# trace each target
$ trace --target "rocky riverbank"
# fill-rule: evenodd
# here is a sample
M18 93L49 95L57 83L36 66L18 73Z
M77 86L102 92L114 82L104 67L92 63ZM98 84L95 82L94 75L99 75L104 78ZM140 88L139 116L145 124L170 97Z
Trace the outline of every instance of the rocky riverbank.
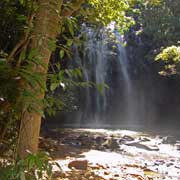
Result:
M72 129L60 129L58 130L52 130L44 134L40 142L40 147L44 150L48 151L53 159L59 166L54 166L54 168L56 179L77 180L81 180L92 179L96 180L100 179L111 180L119 180L123 179L130 180L154 180L159 179L176 180L180 180L180 140L178 137L170 136L164 136L131 131L119 130L114 131L108 130Z

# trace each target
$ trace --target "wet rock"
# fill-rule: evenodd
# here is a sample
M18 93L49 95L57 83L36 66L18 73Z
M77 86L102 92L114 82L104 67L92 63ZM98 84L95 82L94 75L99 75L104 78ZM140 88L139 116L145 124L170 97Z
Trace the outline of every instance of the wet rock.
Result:
M166 162L163 160L156 160L154 164L155 165L160 166L158 165L162 165Z
M50 138L40 138L40 140L39 147L47 150L54 149L57 145L57 141Z
M159 151L159 148L156 146L149 146L141 144L138 142L132 142L134 143L129 143L125 145L132 146L134 146L138 148L147 150L148 151Z
M107 139L106 138L101 136L96 136L98 137L94 137L96 138L94 139L97 144L101 144L105 142Z
M157 146L149 146L148 149L149 147L149 151L159 151L159 147Z
M58 179L60 177L64 179L66 176L67 175L63 172L59 171L55 171L54 173L53 171L53 177L54 179Z
M149 138L145 137L139 137L139 140L142 142L146 142L151 141Z
M111 173L106 171L105 170L104 175L109 175Z
M180 169L180 165L175 165L175 168Z
M174 144L178 141L177 140L175 137L171 136L166 136L168 137L164 137L162 141L163 144Z
M133 141L136 140L132 137L127 135L124 135L121 139L120 137L119 143L122 144L126 143L127 142Z
M180 151L180 144L176 144L176 146L175 144L176 150Z
M165 165L168 167L173 166L175 164L170 162Z
M114 177L119 177L119 174L115 174Z
M94 137L93 137L89 135L79 135L81 136L77 137L76 141L80 143L82 147L86 148L90 148L96 144Z
M106 167L98 163L96 163L96 165L98 168L99 169L106 169Z
M75 149L71 147L72 146L62 144L58 144L60 145L56 146L56 149L55 147L53 152L51 152L51 156L54 158L63 158L67 156L67 155L71 155L71 152ZM76 153L77 155L77 152Z
M73 146L81 146L81 142L74 137L66 137L68 138L64 138L61 142L63 144Z
M110 138L108 139L101 145L108 149L114 150L119 148L119 144L117 139Z
M74 160L76 161L72 161L68 164L68 168L72 169L73 168L77 169L78 170L87 170L88 165L88 161L86 160Z
M81 142L85 141L90 138L88 135L84 134L85 135L81 135L77 137L78 142L79 141L83 141Z
M93 148L99 150L104 150L105 148L105 146L104 145L107 140L107 138L100 136L96 136L98 137L94 137L94 141Z

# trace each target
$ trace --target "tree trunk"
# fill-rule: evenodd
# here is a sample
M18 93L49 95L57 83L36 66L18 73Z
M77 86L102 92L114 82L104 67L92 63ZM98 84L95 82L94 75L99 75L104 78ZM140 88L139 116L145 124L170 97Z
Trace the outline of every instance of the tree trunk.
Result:
M36 72L43 73L44 75L44 81L46 81L46 76L48 68L48 66L51 54L51 51L48 46L48 41L50 40L55 41L57 36L60 18L59 19L62 2L64 0L39 0L39 7L37 11L37 13L35 17L34 27L32 39L30 46L30 50L37 49L38 51L38 56L42 56L43 62L46 67L45 67L41 65L37 65L33 67L33 71ZM38 149L38 142L41 123L41 115L37 112L29 112L25 109L22 116L21 121L17 151L17 155L21 158L24 158L27 154L27 150L33 153L36 153ZM38 86L35 88L33 90L31 86L30 92L34 92L37 94L37 98L38 100L42 100L44 98L45 92Z

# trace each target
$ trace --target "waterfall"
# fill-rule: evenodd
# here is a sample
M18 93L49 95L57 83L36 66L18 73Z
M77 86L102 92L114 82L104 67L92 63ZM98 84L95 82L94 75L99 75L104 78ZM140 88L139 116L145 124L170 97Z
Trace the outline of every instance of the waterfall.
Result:
M102 118L106 111L107 105L107 91L103 86L107 83L108 59L107 60L108 54L108 49L106 41L106 35L104 31L102 29L100 32L96 32L92 29L90 28L86 28L82 31L84 32L85 30L87 40L84 42L83 47L83 54L81 62L82 70L83 68L84 81L88 82L92 83L91 82L95 83L97 87L102 91L100 93L97 88L87 87L85 90L85 99L86 103L85 103L81 114L81 118L90 122L94 122L97 124L99 123L99 119ZM76 57L80 55L76 53Z
M95 30L89 27L83 26L82 31L82 36L86 35L86 38L79 51L78 45L74 47L74 59L77 64L82 67L84 81L96 84L96 87L89 86L80 90L80 94L78 96L80 99L80 108L78 112L77 121L81 127L85 125L94 127L95 126L103 126L107 125L111 127L114 123L119 125L124 124L128 125L144 123L144 121L149 112L152 112L147 108L152 105L147 95L146 90L143 86L145 81L141 82L134 78L133 72L134 70L130 60L127 55L126 47L123 46L124 39L116 29L110 31L106 29ZM103 87L103 85L107 85L109 88ZM97 90L99 89L101 93Z
M133 95L134 95L133 83L132 83L129 71L129 62L127 56L125 47L123 47L123 38L116 30L115 35L115 36L118 42L117 46L118 52L118 56L117 61L118 59L119 63L123 78L124 82L124 90L125 102L124 102L126 107L125 111L125 115L126 114L124 118L126 119L126 123L131 122L132 122L135 117L135 109L134 102L135 100Z

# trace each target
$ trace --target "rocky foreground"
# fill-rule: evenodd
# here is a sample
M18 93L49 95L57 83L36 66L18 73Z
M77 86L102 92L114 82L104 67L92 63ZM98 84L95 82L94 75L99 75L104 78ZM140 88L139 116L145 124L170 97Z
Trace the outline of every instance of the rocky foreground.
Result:
M58 130L52 130L43 134L40 143L40 147L44 150L48 151L56 164L53 169L54 173L54 178L58 180L165 180L180 180L180 140L178 137L170 136L165 136L146 134L137 132L121 130L116 131L106 130L73 129L62 129Z

